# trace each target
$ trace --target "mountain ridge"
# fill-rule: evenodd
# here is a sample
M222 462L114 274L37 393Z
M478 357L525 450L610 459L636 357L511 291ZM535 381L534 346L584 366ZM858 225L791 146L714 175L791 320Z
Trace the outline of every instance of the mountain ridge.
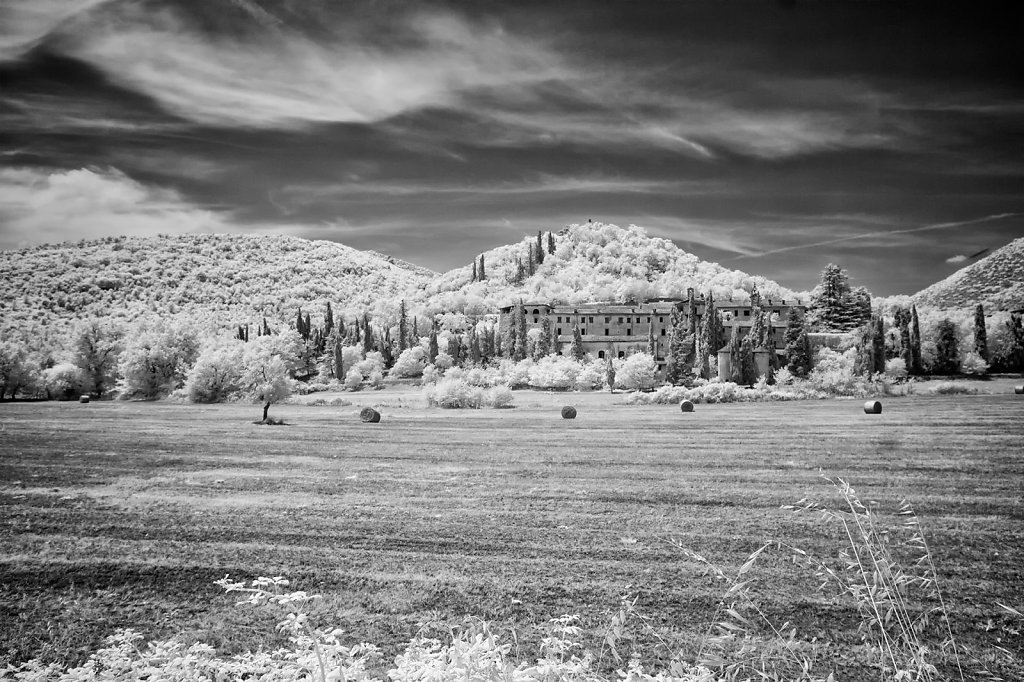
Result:
M989 310L1024 310L1024 238L1018 238L981 259L956 271L947 277L914 294L911 298L916 304L941 308L960 308L981 303Z

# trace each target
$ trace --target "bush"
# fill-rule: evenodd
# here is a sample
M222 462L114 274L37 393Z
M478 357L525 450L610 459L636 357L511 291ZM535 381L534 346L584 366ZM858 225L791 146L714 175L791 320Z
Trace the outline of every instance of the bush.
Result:
M980 391L975 387L966 385L959 382L947 381L938 383L929 389L928 393L934 395L976 395Z
M444 378L425 390L425 395L430 406L434 406L453 409L458 408L467 408L478 409L484 404L484 390L459 379Z
M536 388L569 389L575 387L578 376L582 369L582 364L568 356L549 355L542 358L530 367L528 371L529 385Z
M359 369L354 367L347 372L343 383L346 390L355 391L359 389L362 383L363 376Z
M960 372L967 375L982 376L988 373L989 365L975 350L971 349L963 353L960 364Z
M512 407L514 399L513 391L506 386L496 386L485 391L484 398L485 404L490 407L497 408L507 408Z
M616 376L616 385L627 390L649 390L655 386L656 380L657 366L652 356L646 353L636 353L624 359L614 361Z
M903 358L897 357L886 361L885 368L885 376L894 379L905 379L908 375L908 369L905 361Z
M77 399L81 394L89 393L92 387L91 382L85 371L73 363L65 362L43 370L42 375L43 387L48 397L59 400L66 400Z
M394 376L407 378L418 377L422 375L427 363L426 353L421 346L416 346L402 351L395 363L391 371Z

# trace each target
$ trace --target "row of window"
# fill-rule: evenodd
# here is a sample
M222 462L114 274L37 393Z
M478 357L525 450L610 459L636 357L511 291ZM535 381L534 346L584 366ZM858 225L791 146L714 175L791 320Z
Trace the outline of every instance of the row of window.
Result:
M583 322L594 323L594 316L581 316L579 321ZM631 323L631 317L618 317L617 320L618 324ZM651 317L647 316L644 320L640 317L636 317L635 322L639 324L643 321L648 323L651 323ZM603 319L606 324L611 323L612 317L607 316ZM557 316L556 321L558 323L563 323L563 316ZM568 323L572 321L571 316L565 316L565 323ZM658 323L664 323L664 316L658 318ZM534 322L538 323L538 318L534 317Z
M561 336L563 333L563 328L559 327L560 328L556 328L556 335ZM604 332L604 336L610 336L610 329L605 327ZM587 333L585 328L581 328L580 331L581 336L585 336ZM666 336L666 329L662 328L660 331L660 336ZM625 336L632 336L632 330L627 328Z

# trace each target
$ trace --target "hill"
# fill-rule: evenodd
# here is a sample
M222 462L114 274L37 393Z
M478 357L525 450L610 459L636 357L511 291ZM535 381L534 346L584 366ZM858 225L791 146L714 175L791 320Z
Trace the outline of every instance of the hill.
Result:
M381 299L393 300L432 281L436 273L334 243L283 236L215 235L186 235L149 238L118 237L0 252L0 278L5 284L0 300L0 329L4 334L31 331L34 337L59 335L78 319L107 316L128 322L148 314L183 316L224 326L255 322L263 316L290 320L300 306L321 315L327 301L356 310L373 307Z
M973 306L980 302L989 310L1016 310L1024 308L1024 237L1014 241L983 258L919 292L912 297L916 304L948 309Z
M506 245L484 252L486 280L472 282L472 264L444 273L424 293L423 303L435 310L460 310L467 306L493 309L513 303L517 299L571 303L594 301L623 301L662 297L683 297L690 286L699 293L711 290L717 299L746 299L754 285L767 298L794 298L799 295L769 279L726 268L716 263L707 262L679 248L669 240L648 236L643 228L636 226L624 228L609 224L587 223L567 227L554 235L554 253L547 253L548 233L543 233L540 240L546 251L543 263L536 266L534 274L517 281L516 275L518 263L528 263L530 243L536 247L536 236L527 237L517 244Z
M718 299L745 298L753 286L769 298L792 298L797 295L770 280L702 261L664 239L649 237L642 228L587 223L568 227L550 237L555 250L548 254L549 233L543 233L545 258L532 275L517 276L519 262L526 266L533 237L484 252L485 280L473 281L472 264L442 274L381 254L353 249L336 243L283 236L191 235L148 238L115 237L0 252L0 280L6 283L0 298L0 333L44 340L58 337L79 319L110 317L126 323L144 316L185 317L212 327L229 327L266 318L291 321L299 308L321 320L329 301L335 312L354 316L366 310L387 323L394 323L399 300L405 299L410 311L425 315L444 312L489 313L520 298L569 303L589 301L621 301L684 295L690 286L700 293L711 290Z

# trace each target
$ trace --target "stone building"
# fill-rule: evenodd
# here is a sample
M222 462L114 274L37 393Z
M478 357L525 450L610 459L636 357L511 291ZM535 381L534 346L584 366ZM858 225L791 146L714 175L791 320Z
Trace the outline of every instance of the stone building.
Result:
M524 302L527 330L540 327L545 316L550 318L558 355L567 354L572 341L574 325L579 325L585 352L597 359L622 358L639 351L646 352L652 327L656 346L655 360L660 371L664 370L670 341L672 312L677 309L685 314L689 298L663 298L634 303L601 303L555 304L544 302ZM732 332L732 328L738 326L741 336L748 334L752 324L752 313L754 309L750 302L739 303L728 300L715 300L714 306L722 315L727 338ZM790 308L797 307L802 310L806 307L797 299L760 299L762 311L771 311L774 325L773 339L777 350L784 349L785 320ZM499 332L508 336L515 306L507 306L500 309ZM695 297L696 318L695 325L699 329L706 307L704 297Z

